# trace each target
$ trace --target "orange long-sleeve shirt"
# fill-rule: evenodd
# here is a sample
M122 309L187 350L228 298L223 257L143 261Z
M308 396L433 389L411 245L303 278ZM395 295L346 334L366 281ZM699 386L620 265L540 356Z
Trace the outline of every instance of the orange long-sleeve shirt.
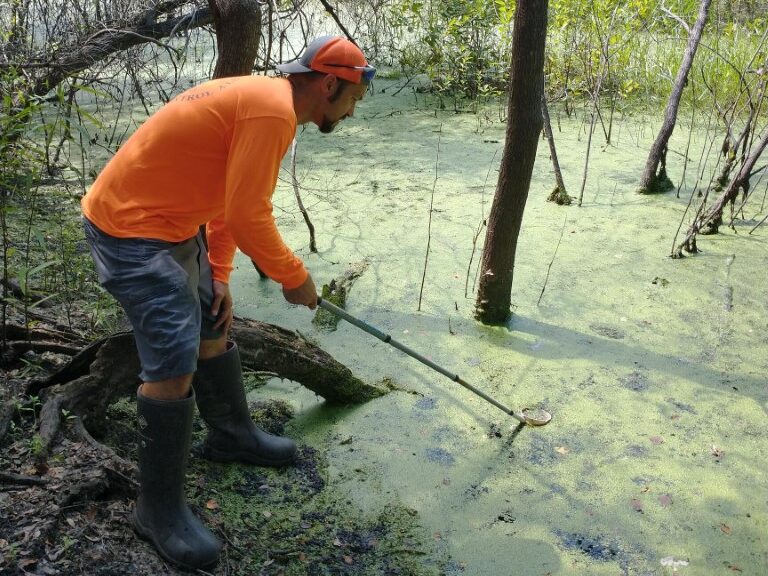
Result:
M236 247L256 262L263 272L289 289L299 287L309 276L303 264L283 242L273 217L271 200L282 160L295 135L297 123L289 81L283 79L249 76L213 80L182 93L149 118L128 140L106 166L82 201L82 210L86 217L107 234L120 238L139 237L178 242L194 236L202 223L207 225L209 253L214 279L227 283Z

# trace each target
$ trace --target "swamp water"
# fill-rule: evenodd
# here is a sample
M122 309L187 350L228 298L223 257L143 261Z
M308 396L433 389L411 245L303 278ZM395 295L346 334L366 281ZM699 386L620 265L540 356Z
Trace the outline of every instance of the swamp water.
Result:
M274 379L253 398L282 398L297 410L286 433L328 454L328 485L346 494L354 506L376 512L392 502L416 510L426 540L432 539L448 573L469 575L768 574L768 480L766 476L768 385L768 318L766 229L747 234L753 223L698 240L702 253L679 261L667 257L687 202L674 195L640 196L634 192L655 128L628 119L614 129L614 145L603 148L596 133L583 206L560 207L545 201L554 184L546 143L541 141L517 252L513 291L514 316L507 327L486 327L474 322L472 289L480 246L469 273L469 298L465 296L473 238L492 201L504 137L504 125L414 105L414 95L380 93L383 81L336 134L321 137L312 126L298 136L298 179L317 234L318 254L309 253L308 231L297 208L287 169L274 198L279 226L287 242L306 260L318 287L364 261L368 266L347 297L347 310L398 339L512 407L545 406L554 416L549 426L513 431L517 422L435 372L343 321L334 333L317 330L307 309L287 307L276 284L261 280L241 254L231 280L237 313L300 331L371 383L387 378L402 389L358 407L332 408L298 384ZM555 135L569 193L578 194L587 143L580 122L563 119ZM430 197L435 190L430 246L421 311L417 311L428 237ZM679 180L680 157L670 154L672 177ZM672 148L684 149L686 132L680 128Z

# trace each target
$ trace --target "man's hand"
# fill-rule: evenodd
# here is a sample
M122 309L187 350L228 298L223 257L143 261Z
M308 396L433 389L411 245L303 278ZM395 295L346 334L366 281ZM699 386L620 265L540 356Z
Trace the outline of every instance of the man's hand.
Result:
M283 293L285 298L289 303L294 304L307 306L310 309L315 309L317 305L317 291L311 275L310 274L302 285L293 289L287 289L283 288Z
M218 319L214 325L215 329L223 328L225 334L228 333L233 320L233 301L228 284L215 280L213 282L213 300L211 312Z

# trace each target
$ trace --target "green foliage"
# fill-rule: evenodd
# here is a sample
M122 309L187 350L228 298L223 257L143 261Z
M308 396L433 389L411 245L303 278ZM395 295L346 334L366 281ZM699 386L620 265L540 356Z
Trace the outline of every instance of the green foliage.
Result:
M72 132L80 127L61 111L66 108L69 113L98 126L98 120L74 105L62 86L45 101L29 96L31 89L22 73L12 67L0 69L0 169L0 230L3 242L2 263L3 294L2 305L3 323L7 323L7 309L9 305L23 312L27 324L31 311L42 306L60 306L71 327L74 321L75 304L85 298L95 302L91 320L91 329L113 329L118 312L116 304L96 284L94 271L84 240L79 218L79 196L64 179L64 186L42 186L44 178L72 168L65 160L62 164L59 153L62 142L72 140ZM68 94L83 87L72 85ZM13 294L9 289L10 284L16 286Z
M482 96L503 91L511 37L509 33L514 7L513 0L496 0L492 2L481 0L453 0L446 2L435 2L415 0L403 0L393 6L394 22L408 31L399 50L398 63L406 74L421 73L427 74L436 93L444 97L477 99Z
M567 110L591 100L600 78L600 98L609 100L619 111L636 106L656 111L665 105L687 44L688 34L681 21L692 27L698 14L701 0L550 0L549 21L545 70L549 98L565 101ZM389 21L397 38L396 59L404 75L426 74L442 108L447 99L475 101L504 92L507 83L515 2L511 0L451 0L447 2L428 0L402 0L392 5ZM716 0L710 10L710 16L689 82L699 82L700 90L685 90L683 103L692 104L695 98L711 100L710 87L717 95L718 101L727 105L743 97L742 75L756 53L756 63L766 60L758 48L768 17L768 8L756 2ZM710 88L702 86L705 78Z
M45 444L42 438L39 434L34 434L30 440L30 451L35 458L42 458L46 453L46 449Z

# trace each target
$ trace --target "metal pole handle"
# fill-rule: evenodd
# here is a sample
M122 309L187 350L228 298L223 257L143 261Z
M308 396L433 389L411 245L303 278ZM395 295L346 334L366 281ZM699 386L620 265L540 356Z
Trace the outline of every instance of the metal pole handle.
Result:
M482 391L476 388L461 378L456 374L451 372L405 345L394 339L389 335L350 314L341 308L318 296L318 305L329 312L345 320L382 341L398 349L474 393L524 424L531 424L530 420L523 415L518 413L504 405Z

